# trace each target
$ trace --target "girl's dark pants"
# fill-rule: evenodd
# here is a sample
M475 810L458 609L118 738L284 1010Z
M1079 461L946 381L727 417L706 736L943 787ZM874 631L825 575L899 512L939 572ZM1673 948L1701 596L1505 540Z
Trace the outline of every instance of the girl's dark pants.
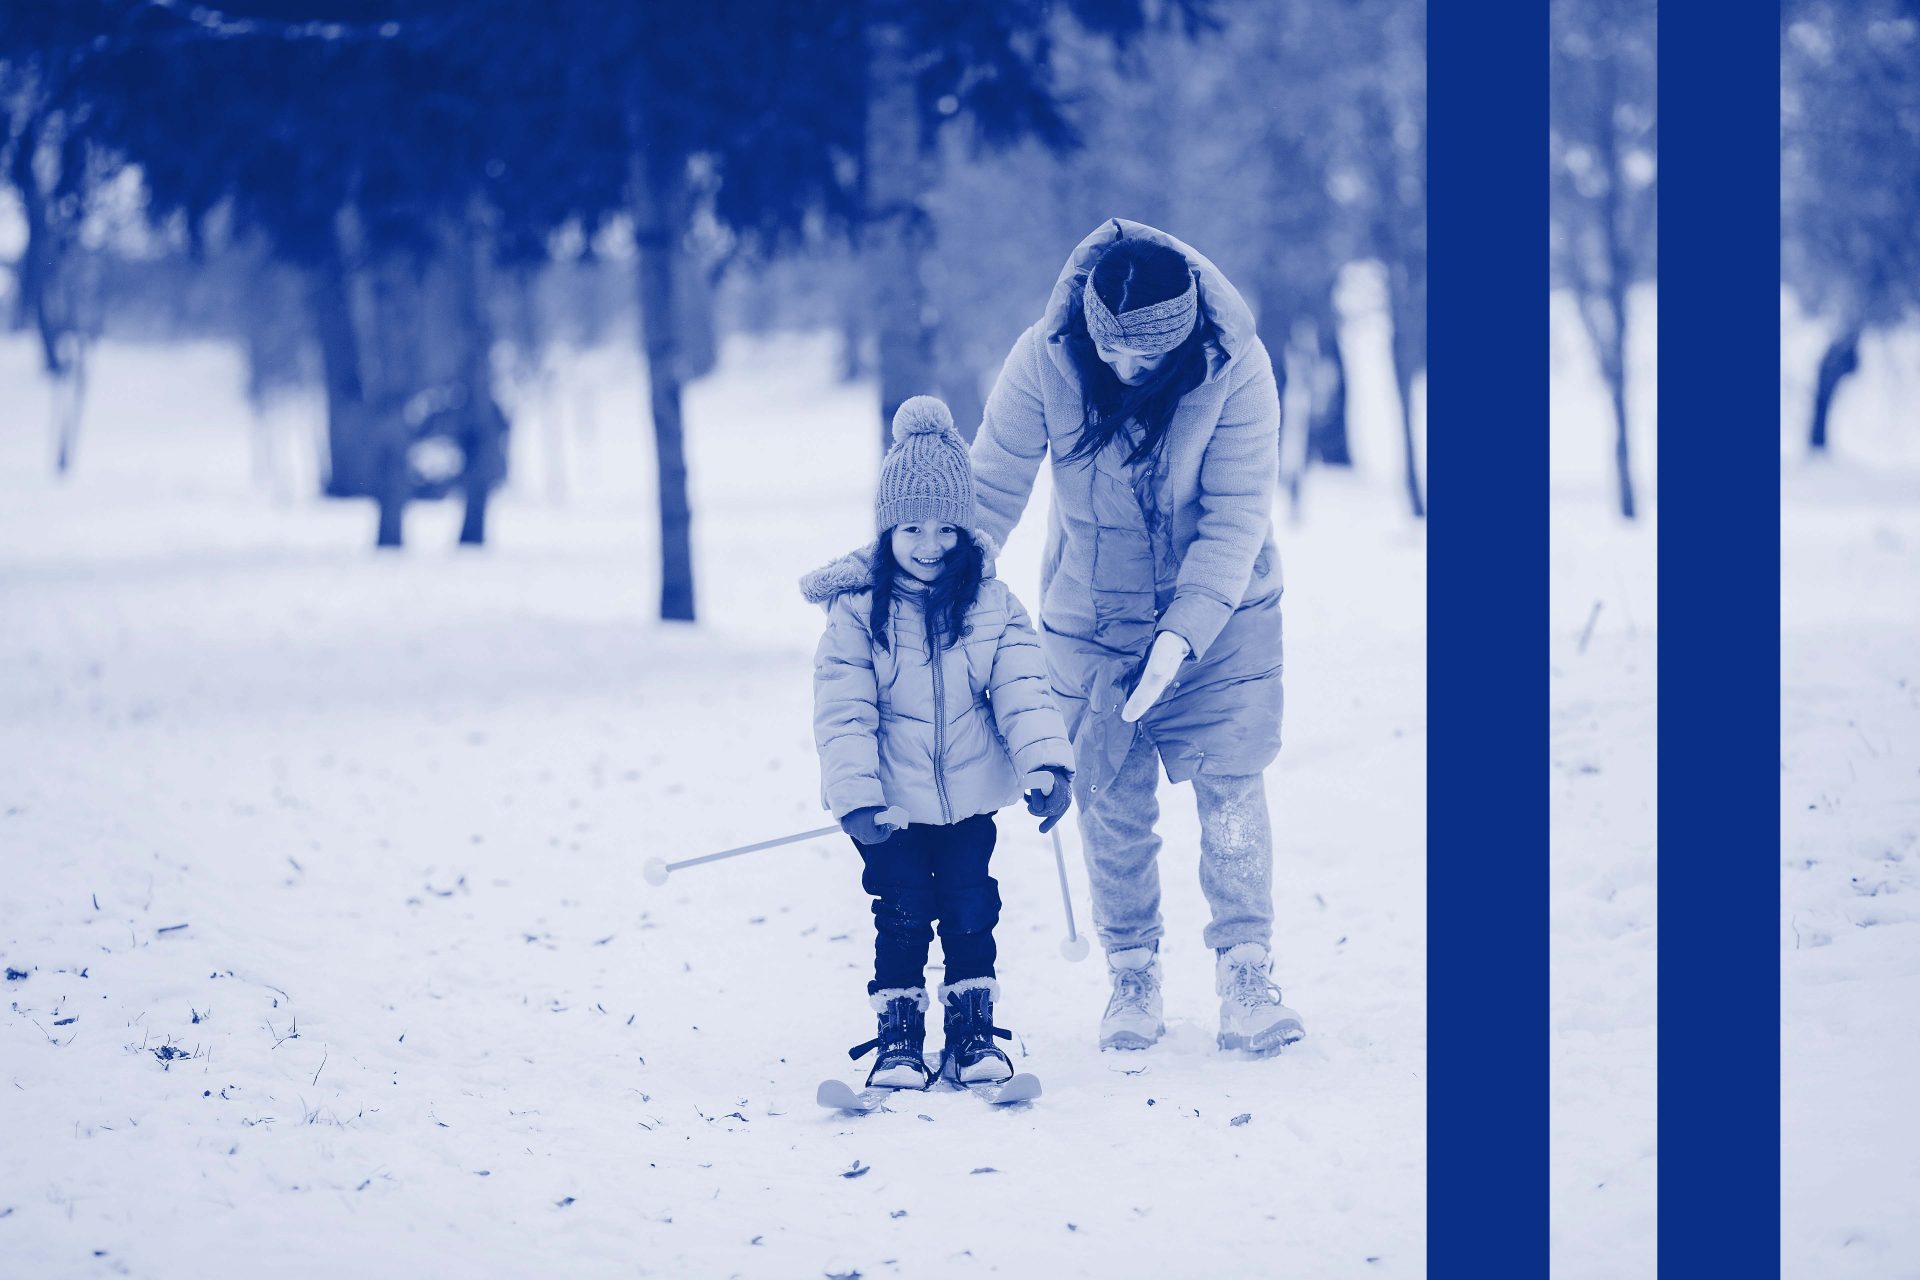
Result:
M993 933L1001 905L997 882L987 872L997 835L992 813L973 816L952 825L911 824L876 846L858 846L865 864L862 886L875 899L872 906L876 927L875 974L868 991L922 987L936 919L945 963L945 984L994 976L996 949Z

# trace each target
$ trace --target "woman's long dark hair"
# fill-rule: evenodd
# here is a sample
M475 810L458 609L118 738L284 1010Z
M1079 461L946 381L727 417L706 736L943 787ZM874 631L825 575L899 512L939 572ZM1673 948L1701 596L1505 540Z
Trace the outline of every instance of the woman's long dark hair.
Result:
M955 547L944 556L940 574L927 588L928 594L923 611L927 622L929 648L950 648L966 634L965 616L976 600L984 572L984 551L965 529L956 527L958 535ZM881 534L873 555L870 629L876 643L885 651L890 647L889 624L893 594L901 571L891 549L892 528Z
M1062 338L1079 376L1083 402L1082 432L1065 461L1089 459L1111 443L1131 445L1126 460L1130 466L1154 455L1160 449L1180 400L1205 380L1207 369L1206 345L1213 331L1203 311L1189 335L1138 386L1125 385L1100 357L1087 329L1082 295L1085 279L1079 278L1071 292ZM1096 292L1115 316L1184 294L1191 280L1191 269L1184 255L1164 245L1140 239L1118 239L1094 264L1091 274Z

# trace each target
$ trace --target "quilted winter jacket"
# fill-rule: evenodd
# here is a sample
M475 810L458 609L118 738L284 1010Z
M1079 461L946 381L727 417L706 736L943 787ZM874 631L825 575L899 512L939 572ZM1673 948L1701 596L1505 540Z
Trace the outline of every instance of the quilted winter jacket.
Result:
M889 650L875 645L871 631L871 548L850 554L804 577L801 586L807 600L827 607L828 621L815 656L815 737L821 763L823 804L837 819L861 807L900 806L915 824L950 824L1018 802L1023 775L1050 766L1071 770L1073 759L1064 724L1050 696L1047 666L1025 612L1004 583L985 576L959 642L930 661L924 618L916 592L898 591L889 616Z
M1079 244L1061 271L1045 314L1016 341L993 388L971 454L982 533L1004 541L1025 510L1040 464L1051 455L1053 492L1042 570L1039 617L1056 696L1072 733L1080 804L1091 806L1140 730L1154 738L1170 779L1178 783L1200 773L1231 775L1260 772L1279 752L1281 710L1280 566L1271 522L1278 467L1279 399L1270 361L1245 301L1215 265L1172 236L1142 224L1111 218ZM1062 340L1071 295L1081 288L1099 251L1119 237L1152 239L1185 254L1197 278L1201 308L1213 327L1207 379L1180 402L1168 432L1166 490L1178 579L1156 583L1137 520L1114 496L1125 492L1127 469L1110 448L1089 463L1062 463L1081 430L1082 402L1077 373ZM1192 657L1136 730L1117 715L1158 630L1174 631L1189 643Z

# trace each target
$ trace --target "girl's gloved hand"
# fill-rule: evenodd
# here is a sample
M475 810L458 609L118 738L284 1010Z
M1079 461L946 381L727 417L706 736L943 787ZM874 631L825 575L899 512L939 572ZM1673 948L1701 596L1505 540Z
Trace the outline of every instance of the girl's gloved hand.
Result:
M1050 792L1043 792L1037 789L1027 792L1025 799L1030 813L1043 819L1038 830L1042 833L1050 832L1071 805L1071 774L1060 766L1046 766L1047 771L1053 775L1054 783Z
M866 807L849 812L840 821L843 831L861 844L870 846L885 842L897 829L890 824L882 823L876 820L885 811L879 807Z

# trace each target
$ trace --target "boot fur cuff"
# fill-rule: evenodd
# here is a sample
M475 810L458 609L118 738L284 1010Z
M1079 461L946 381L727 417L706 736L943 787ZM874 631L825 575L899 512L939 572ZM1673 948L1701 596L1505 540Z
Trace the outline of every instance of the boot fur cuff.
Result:
M902 997L913 998L921 1012L925 1012L929 1006L929 996L926 988L889 988L871 993L869 999L871 1007L877 1012L884 1012L891 1001Z
M998 1003L1000 993L996 979L988 977L964 980L951 985L943 985L938 988L939 1000L944 1004L950 996L973 990L987 990L991 1001Z

